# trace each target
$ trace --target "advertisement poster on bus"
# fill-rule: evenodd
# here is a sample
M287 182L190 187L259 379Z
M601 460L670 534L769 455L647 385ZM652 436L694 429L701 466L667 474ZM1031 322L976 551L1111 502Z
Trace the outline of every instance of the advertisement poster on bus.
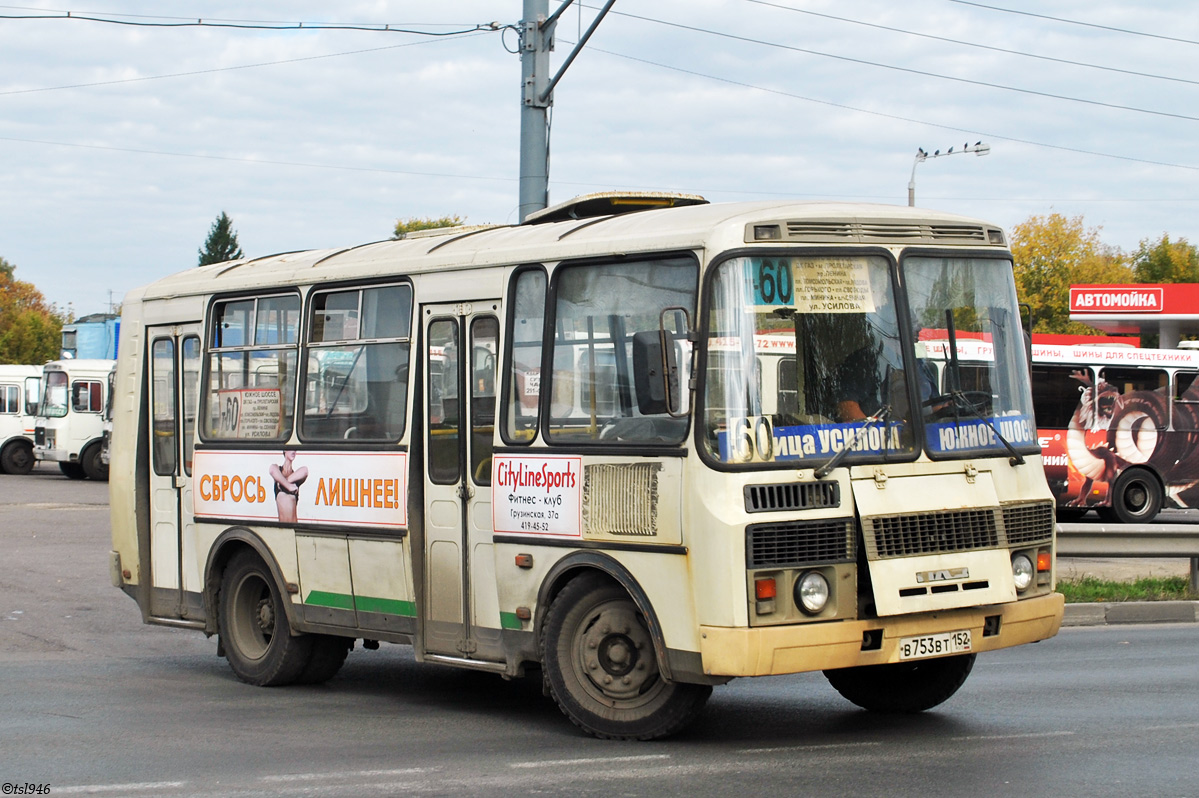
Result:
M565 456L554 457L495 455L493 466L493 528L496 533L531 534L565 537L582 537L582 500L583 478L581 457Z
M399 529L407 525L407 455L403 452L317 452L287 448L274 452L254 451L198 450L194 453L193 494L196 517L266 522Z

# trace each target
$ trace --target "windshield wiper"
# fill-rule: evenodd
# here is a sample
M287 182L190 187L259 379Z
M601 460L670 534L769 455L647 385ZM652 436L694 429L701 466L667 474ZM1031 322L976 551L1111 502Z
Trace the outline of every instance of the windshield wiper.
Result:
M998 439L1010 453L1009 464L1015 466L1025 464L1025 459L1002 434L994 422L994 419L983 415L974 403L970 401L965 392L958 390L952 390L947 396L953 399L953 407L965 410L988 425L993 431Z
M857 431L849 443L845 445L824 465L814 470L814 476L818 479L822 479L832 472L857 444L869 428L887 419L892 411L891 405L885 405L874 414L865 418L863 424Z

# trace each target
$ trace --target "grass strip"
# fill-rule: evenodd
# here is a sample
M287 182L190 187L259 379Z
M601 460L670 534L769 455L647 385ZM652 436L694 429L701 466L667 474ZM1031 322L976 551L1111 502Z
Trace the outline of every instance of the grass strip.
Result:
M1057 590L1065 595L1067 603L1188 600L1199 600L1199 595L1192 591L1187 577L1141 578L1130 582L1103 580L1093 577L1085 576L1078 579L1058 579Z

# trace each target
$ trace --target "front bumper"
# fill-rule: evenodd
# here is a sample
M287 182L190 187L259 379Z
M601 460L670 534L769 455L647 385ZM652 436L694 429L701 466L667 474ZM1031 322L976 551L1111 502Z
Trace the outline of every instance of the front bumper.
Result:
M702 626L700 647L704 673L710 676L762 676L899 662L898 642L904 637L970 629L973 652L984 652L1038 641L1054 636L1060 628L1065 603L1062 594L1052 594L1011 603L857 621L830 622L777 627L741 628ZM871 650L861 650L866 633L881 632L881 646ZM998 616L998 633L983 637L986 619Z

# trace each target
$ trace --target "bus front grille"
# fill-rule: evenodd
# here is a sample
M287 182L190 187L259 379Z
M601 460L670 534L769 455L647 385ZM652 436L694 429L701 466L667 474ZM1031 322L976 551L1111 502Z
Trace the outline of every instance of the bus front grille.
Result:
M747 485L744 489L745 512L751 513L800 510L818 508L835 508L840 506L839 482L813 482L811 483L790 483L755 485Z
M1049 541L1052 537L1054 514L1054 504L1050 502L1040 502L1036 503L1007 505L1003 507L1002 514L1007 543L1011 545L1022 545Z
M824 519L820 520L757 524L746 527L746 559L748 568L788 567L853 561L854 557L854 527L852 519Z
M907 515L864 517L862 521L868 557L877 559L993 548L999 546L999 527L996 510L979 509L911 514Z

